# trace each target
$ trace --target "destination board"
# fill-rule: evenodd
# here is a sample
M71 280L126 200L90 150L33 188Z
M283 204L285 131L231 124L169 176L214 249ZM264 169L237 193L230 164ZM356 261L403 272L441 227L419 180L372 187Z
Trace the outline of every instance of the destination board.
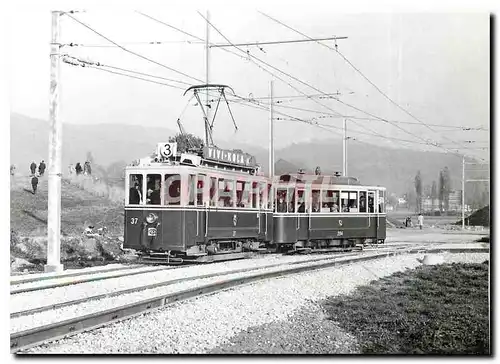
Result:
M203 151L203 158L220 162L235 164L244 166L249 167L256 167L256 161L255 157L247 153L227 150L221 149L214 147L205 147Z

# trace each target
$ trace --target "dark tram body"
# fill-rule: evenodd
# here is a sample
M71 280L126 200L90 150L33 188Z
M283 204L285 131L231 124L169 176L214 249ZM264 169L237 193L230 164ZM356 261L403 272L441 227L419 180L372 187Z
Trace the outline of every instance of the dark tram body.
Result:
M274 242L279 245L292 245L296 248L301 247L324 248L342 246L350 246L364 243L368 240L378 243L384 241L386 237L386 225L384 201L385 188L361 185L355 178L351 178L315 175L316 176L305 176L301 174L281 176L274 185L275 189L274 236Z
M302 174L283 176L273 182L260 173L254 159L248 154L208 147L200 154L175 153L176 145L164 143L162 152L160 144L156 157L145 158L135 165L126 167L125 236L124 247L148 253L165 253L170 256L191 257L266 249L270 247L287 249L345 247L368 241L381 242L385 240L386 225L384 201L385 188L379 187L363 186L354 178L319 176L310 176L310 181Z

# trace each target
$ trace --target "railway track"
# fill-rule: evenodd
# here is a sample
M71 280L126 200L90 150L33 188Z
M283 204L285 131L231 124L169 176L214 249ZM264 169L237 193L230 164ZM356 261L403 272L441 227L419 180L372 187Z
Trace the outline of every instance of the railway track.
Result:
M134 265L127 267L89 272L74 272L65 275L63 274L45 277L33 278L27 277L25 281L20 280L17 282L11 280L11 287L10 294L17 294L29 292L72 285L82 283L91 282L108 279L135 275L174 268L167 266L155 267L139 265ZM45 284L39 285L39 281L49 281Z
M224 271L226 272L217 272L168 280L152 284L131 288L121 290L113 292L95 295L73 300L57 303L11 313L10 318L15 318L64 307L74 305L92 300L97 300L121 295L136 292L162 287L179 283L209 278L226 276L231 274L244 273L263 269L267 269L309 263L313 263L357 255L359 253L350 253L345 254L305 260L301 260L293 262L278 263L246 268ZM50 288L54 288L52 285Z
M163 282L159 285L170 285L181 282L203 280L211 277L226 278L207 284L203 284L187 289L176 291L104 310L83 315L69 319L17 332L11 333L11 352L17 352L42 343L96 328L114 322L128 318L180 301L264 279L274 278L297 273L382 258L401 254L422 253L435 253L449 251L444 248L435 248L428 246L402 246L392 249L386 249L356 254L346 255L285 264L276 264L268 266L265 273L262 267L235 270L224 273L216 273L167 282ZM488 249L478 248L453 249L453 252L488 252ZM231 274L249 273L242 276L231 278ZM79 303L85 302L96 297L90 297L84 300L79 300ZM152 289L150 287L142 287L138 290ZM115 294L124 294L124 290ZM66 305L78 304L74 302Z

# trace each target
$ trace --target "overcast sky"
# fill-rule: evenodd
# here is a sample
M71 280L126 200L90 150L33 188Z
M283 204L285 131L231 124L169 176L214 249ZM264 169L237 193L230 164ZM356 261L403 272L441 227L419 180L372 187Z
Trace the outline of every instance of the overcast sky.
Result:
M259 7L262 11L308 36L316 38L343 36L349 38L336 41L341 55L314 42L276 45L231 47L232 54L215 47L210 50L210 82L230 85L238 95L267 103L269 92L269 81L274 79L274 96L292 96L281 99L274 109L290 116L324 124L323 129L292 120L276 120L277 146L314 139L336 137L341 131L342 118L329 115L338 113L354 117L348 121L349 135L359 140L386 146L410 146L418 149L439 150L419 144L390 140L360 133L379 134L416 143L431 140L450 148L459 148L449 139L469 147L487 147L489 138L490 98L490 16L488 12L388 13L344 13L327 2L310 6L304 3ZM188 84L156 79L182 89L160 85L113 74L100 70L61 64L61 109L64 123L78 124L116 123L161 126L177 131L176 119L180 117L186 130L202 136L203 128L200 109L192 99L188 106L189 95L183 96L183 89L205 81L205 47L193 38L129 10L93 7L73 16L96 31L129 49L185 74L176 73L130 54L116 47L90 47L96 45L112 45L104 39L67 16L62 16L61 42L88 45L62 48L62 53L112 66L182 81ZM10 111L47 120L50 66L51 4L32 8L14 8L10 18ZM233 43L258 42L301 39L305 38L260 14L255 7L219 7L209 7L211 23ZM268 142L269 112L231 102L231 109L240 130L235 134L226 105L221 104L215 126L214 140L235 140L266 147ZM206 37L206 22L196 11L206 15L207 6L178 6L140 7L144 13L200 38ZM338 100L321 98L305 99L296 96L317 94L339 92ZM389 101L358 72L346 60L396 103L421 121L416 120ZM214 28L210 28L210 41L217 43L228 43ZM252 55L305 83L294 80L244 54ZM395 123L354 118L370 117L364 111ZM464 131L450 127L484 127L486 131ZM133 42L166 42L160 45L141 45ZM469 150L470 154L486 156L487 151ZM449 126L445 128L435 126L425 127L419 122ZM309 109L319 111L315 113L293 109L289 107ZM333 41L325 41L327 45L334 47Z

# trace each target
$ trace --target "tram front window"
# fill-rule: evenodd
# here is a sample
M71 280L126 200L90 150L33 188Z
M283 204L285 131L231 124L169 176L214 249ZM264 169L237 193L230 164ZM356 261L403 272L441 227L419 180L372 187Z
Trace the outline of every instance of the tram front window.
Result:
M143 176L140 174L134 174L129 176L129 187L130 185L129 194L129 204L141 204L142 200L142 188Z
M146 204L155 205L160 205L161 203L161 193L160 195L161 187L161 175L159 174L148 174L147 177L147 187Z
M164 195L165 193L164 200L165 205L180 205L181 195L181 179L179 174L166 174L165 176Z

